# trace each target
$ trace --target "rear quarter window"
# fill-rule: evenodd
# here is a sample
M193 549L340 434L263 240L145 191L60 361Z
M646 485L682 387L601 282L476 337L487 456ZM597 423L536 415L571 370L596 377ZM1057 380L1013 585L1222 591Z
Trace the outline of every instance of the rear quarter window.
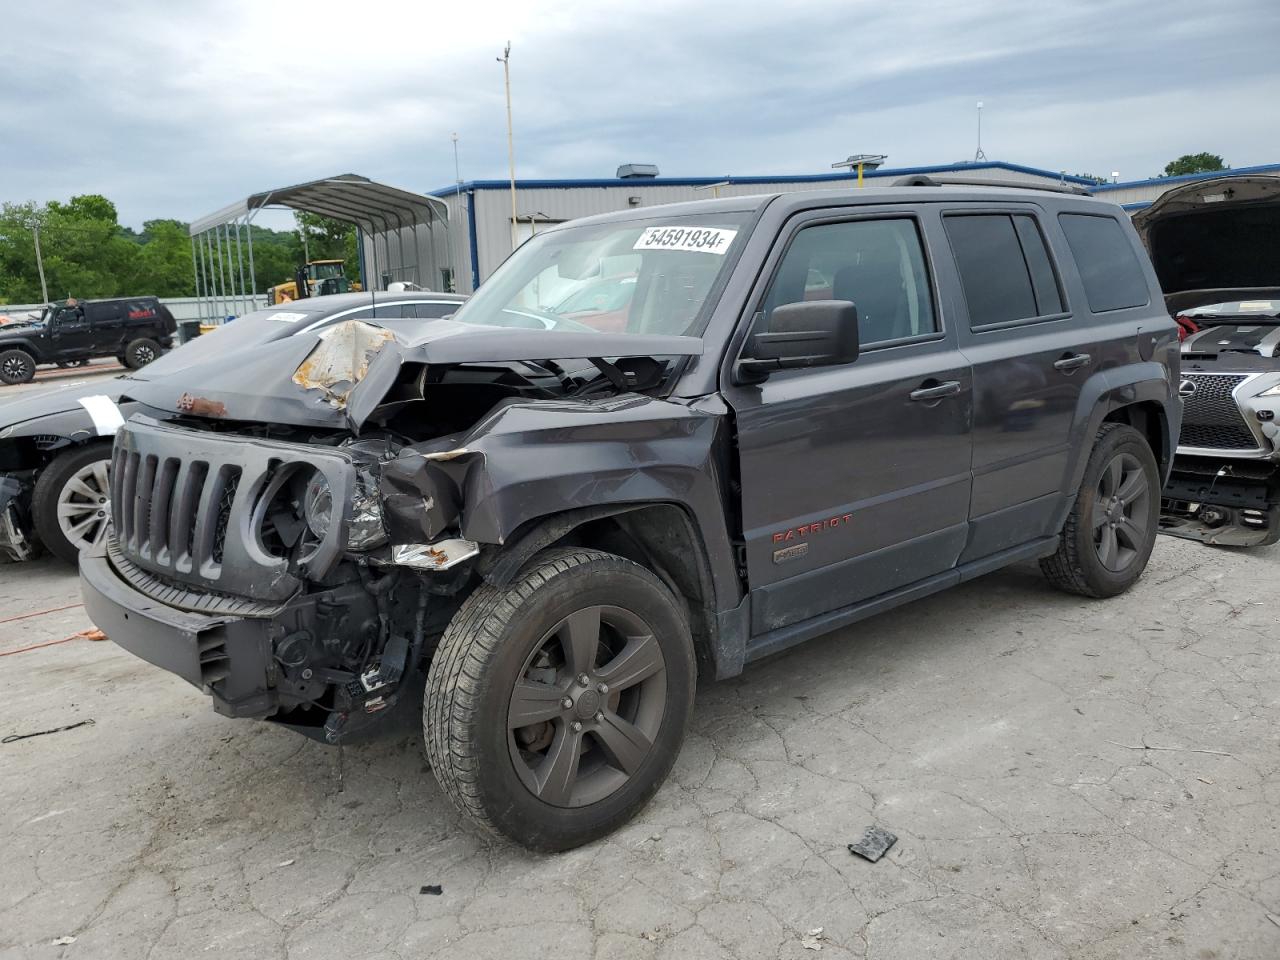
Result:
M1119 222L1111 216L1061 213L1059 220L1081 277L1091 313L1099 313L1146 305L1150 298L1145 274L1128 236Z

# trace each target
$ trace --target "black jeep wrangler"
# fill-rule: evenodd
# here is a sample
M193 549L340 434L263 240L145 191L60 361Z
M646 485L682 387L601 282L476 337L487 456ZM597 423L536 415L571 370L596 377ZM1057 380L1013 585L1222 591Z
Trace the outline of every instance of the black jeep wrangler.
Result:
M190 681L226 716L268 719L332 743L386 715L414 671L427 670L423 721L427 754L446 794L478 824L536 849L563 849L600 837L631 817L661 785L681 746L697 680L732 677L749 662L1014 562L1037 559L1054 585L1090 597L1115 597L1141 576L1156 536L1161 491L1179 430L1177 327L1164 309L1155 275L1124 212L1110 203L1052 192L910 181L896 187L713 200L605 215L538 232L453 317L406 329L377 315L268 344L197 371L129 388L142 407L118 432L111 475L113 533L81 558L82 591L90 616L121 647ZM611 277L635 277L625 316L554 312L575 290Z
M142 367L173 345L176 323L170 311L154 296L132 298L79 301L72 299L51 304L32 322L0 327L0 382L7 384L25 383L33 378L38 364L79 365L100 357L114 357L131 369Z

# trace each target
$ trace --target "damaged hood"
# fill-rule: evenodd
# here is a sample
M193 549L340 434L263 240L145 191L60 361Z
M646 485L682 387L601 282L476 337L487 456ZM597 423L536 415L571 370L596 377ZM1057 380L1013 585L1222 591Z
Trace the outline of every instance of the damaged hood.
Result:
M312 332L306 332L185 367L181 376L128 384L127 396L159 409L238 421L272 422L307 427L356 429L382 401L406 363L430 365L648 356L694 356L702 354L702 340L689 337L637 335L482 326L449 320L381 320L373 321L349 320Z
M1280 298L1280 260L1274 252L1280 248L1280 176L1238 176L1196 181L1169 190L1147 208L1133 215L1133 223L1150 255L1171 313L1185 312L1199 306L1232 301Z
M78 382L55 389L13 399L6 399L0 407L0 439L4 438L10 429L24 423L71 411L84 409L80 402L82 398L103 395L115 402L119 399L126 385L124 379L112 378Z

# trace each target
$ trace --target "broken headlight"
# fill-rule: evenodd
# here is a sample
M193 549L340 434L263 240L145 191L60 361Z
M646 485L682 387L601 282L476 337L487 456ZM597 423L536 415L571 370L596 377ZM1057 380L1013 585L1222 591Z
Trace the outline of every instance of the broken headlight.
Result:
M357 479L348 528L347 549L360 551L372 549L386 542L387 536L383 523L381 505L378 498L376 485L372 478L361 472ZM315 538L323 540L332 525L334 510L332 489L322 474L316 473L307 485L303 500L303 514L308 527Z

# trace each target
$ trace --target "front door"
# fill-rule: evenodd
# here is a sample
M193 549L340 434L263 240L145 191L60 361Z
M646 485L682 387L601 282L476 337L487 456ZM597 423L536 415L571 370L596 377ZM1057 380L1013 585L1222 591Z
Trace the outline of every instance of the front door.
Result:
M52 319L49 330L51 349L54 360L68 360L88 356L91 351L93 336L91 325L83 306L63 306Z
M762 384L731 386L724 392L735 413L740 469L742 528L751 593L752 633L757 635L881 595L954 568L965 543L971 487L971 374L940 311L917 220L908 210L859 217L813 214L791 225L774 255L770 281L751 306L754 329L767 329L774 307L804 299L850 299L858 309L862 353L855 362L837 366L775 372Z

